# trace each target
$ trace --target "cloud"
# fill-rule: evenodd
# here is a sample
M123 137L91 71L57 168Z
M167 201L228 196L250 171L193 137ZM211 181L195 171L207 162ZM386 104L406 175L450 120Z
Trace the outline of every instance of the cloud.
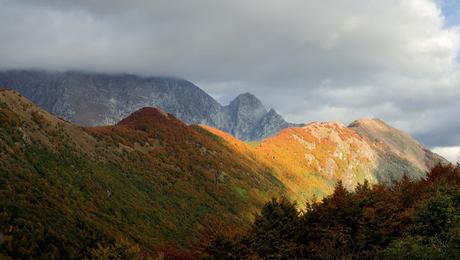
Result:
M251 0L214 1L210 0L175 0L138 1L106 0L92 1L86 0L64 1L56 0L34 1L0 0L0 68L13 68L78 69L109 72L127 72L152 75L166 75L183 77L193 81L221 100L227 101L240 92L253 92L269 106L274 108L290 120L297 122L317 120L337 120L347 123L358 117L379 117L411 133L429 145L460 145L459 125L454 118L460 111L460 73L458 61L460 42L460 29L447 23L440 7L434 0L379 0L371 1L351 0L347 1L333 0Z
M436 147L432 149L432 151L442 156L448 160L453 163L460 163L460 146L454 146L452 147Z

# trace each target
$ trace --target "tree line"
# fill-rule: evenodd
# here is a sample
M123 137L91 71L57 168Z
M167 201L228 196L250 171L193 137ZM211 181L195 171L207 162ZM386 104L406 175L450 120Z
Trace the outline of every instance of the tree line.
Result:
M333 193L319 202L309 202L303 211L297 205L284 198L275 198L265 204L247 232L231 237L218 233L204 249L204 258L211 259L367 259L454 259L460 256L460 167L451 165L445 166L437 165L427 175L425 179L414 181L406 177L389 185L380 184L370 185L366 182L360 185L353 191L348 191L339 181Z

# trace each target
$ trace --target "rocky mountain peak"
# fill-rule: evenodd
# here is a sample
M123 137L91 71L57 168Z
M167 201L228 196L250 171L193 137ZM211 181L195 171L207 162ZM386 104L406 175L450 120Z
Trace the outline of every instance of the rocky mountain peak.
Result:
M260 100L254 95L248 92L244 92L246 93L242 93L237 96L233 101L234 101L247 100L245 101L251 100L256 101L260 103Z
M268 112L267 111L267 115L274 116L278 116L279 114L274 110L276 109L270 108Z
M263 113L263 114L267 113L265 106L262 103L259 99L252 94L247 92L237 96L228 106L230 110L235 110L239 112L243 112L244 113L248 111L252 111L256 113Z
M267 110L260 100L252 94L246 92L236 97L229 105L224 107L225 116L230 124L229 132L236 137L245 141L252 140L259 140L277 133L279 130L291 126L273 109Z
M276 133L283 128L290 125L283 118L272 111L267 114L267 110L260 100L250 93L244 93L235 98L229 105L223 106L197 86L185 79L162 77L146 77L129 74L112 74L92 73L79 71L53 72L30 70L19 70L15 71L0 71L0 86L14 89L47 111L75 124L86 126L97 126L114 124L134 112L144 107L157 107L169 113L186 124L206 124L227 132L240 139L247 141L258 140Z

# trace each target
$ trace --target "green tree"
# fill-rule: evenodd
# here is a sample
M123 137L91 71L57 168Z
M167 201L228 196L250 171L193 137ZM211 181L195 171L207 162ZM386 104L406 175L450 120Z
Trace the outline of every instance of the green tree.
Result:
M302 247L296 243L299 237L300 219L301 212L296 208L296 204L289 201L285 198L273 199L262 208L260 215L257 215L251 230L249 238L250 247L261 257L275 258L288 257L298 257L302 255Z

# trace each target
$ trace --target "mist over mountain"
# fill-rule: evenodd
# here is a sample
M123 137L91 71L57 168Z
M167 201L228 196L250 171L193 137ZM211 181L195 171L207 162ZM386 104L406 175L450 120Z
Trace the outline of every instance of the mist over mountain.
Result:
M99 74L74 71L66 72L53 72L26 70L0 71L0 86L15 89L35 103L46 110L75 124L89 126L114 124L131 113L143 107L157 107L173 115L187 124L206 124L230 133L241 140L258 140L273 135L282 129L294 125L286 122L274 109L267 111L264 105L253 95L249 93L241 94L232 101L227 106L223 106L194 84L186 80L176 78L160 77L144 77L127 74Z

